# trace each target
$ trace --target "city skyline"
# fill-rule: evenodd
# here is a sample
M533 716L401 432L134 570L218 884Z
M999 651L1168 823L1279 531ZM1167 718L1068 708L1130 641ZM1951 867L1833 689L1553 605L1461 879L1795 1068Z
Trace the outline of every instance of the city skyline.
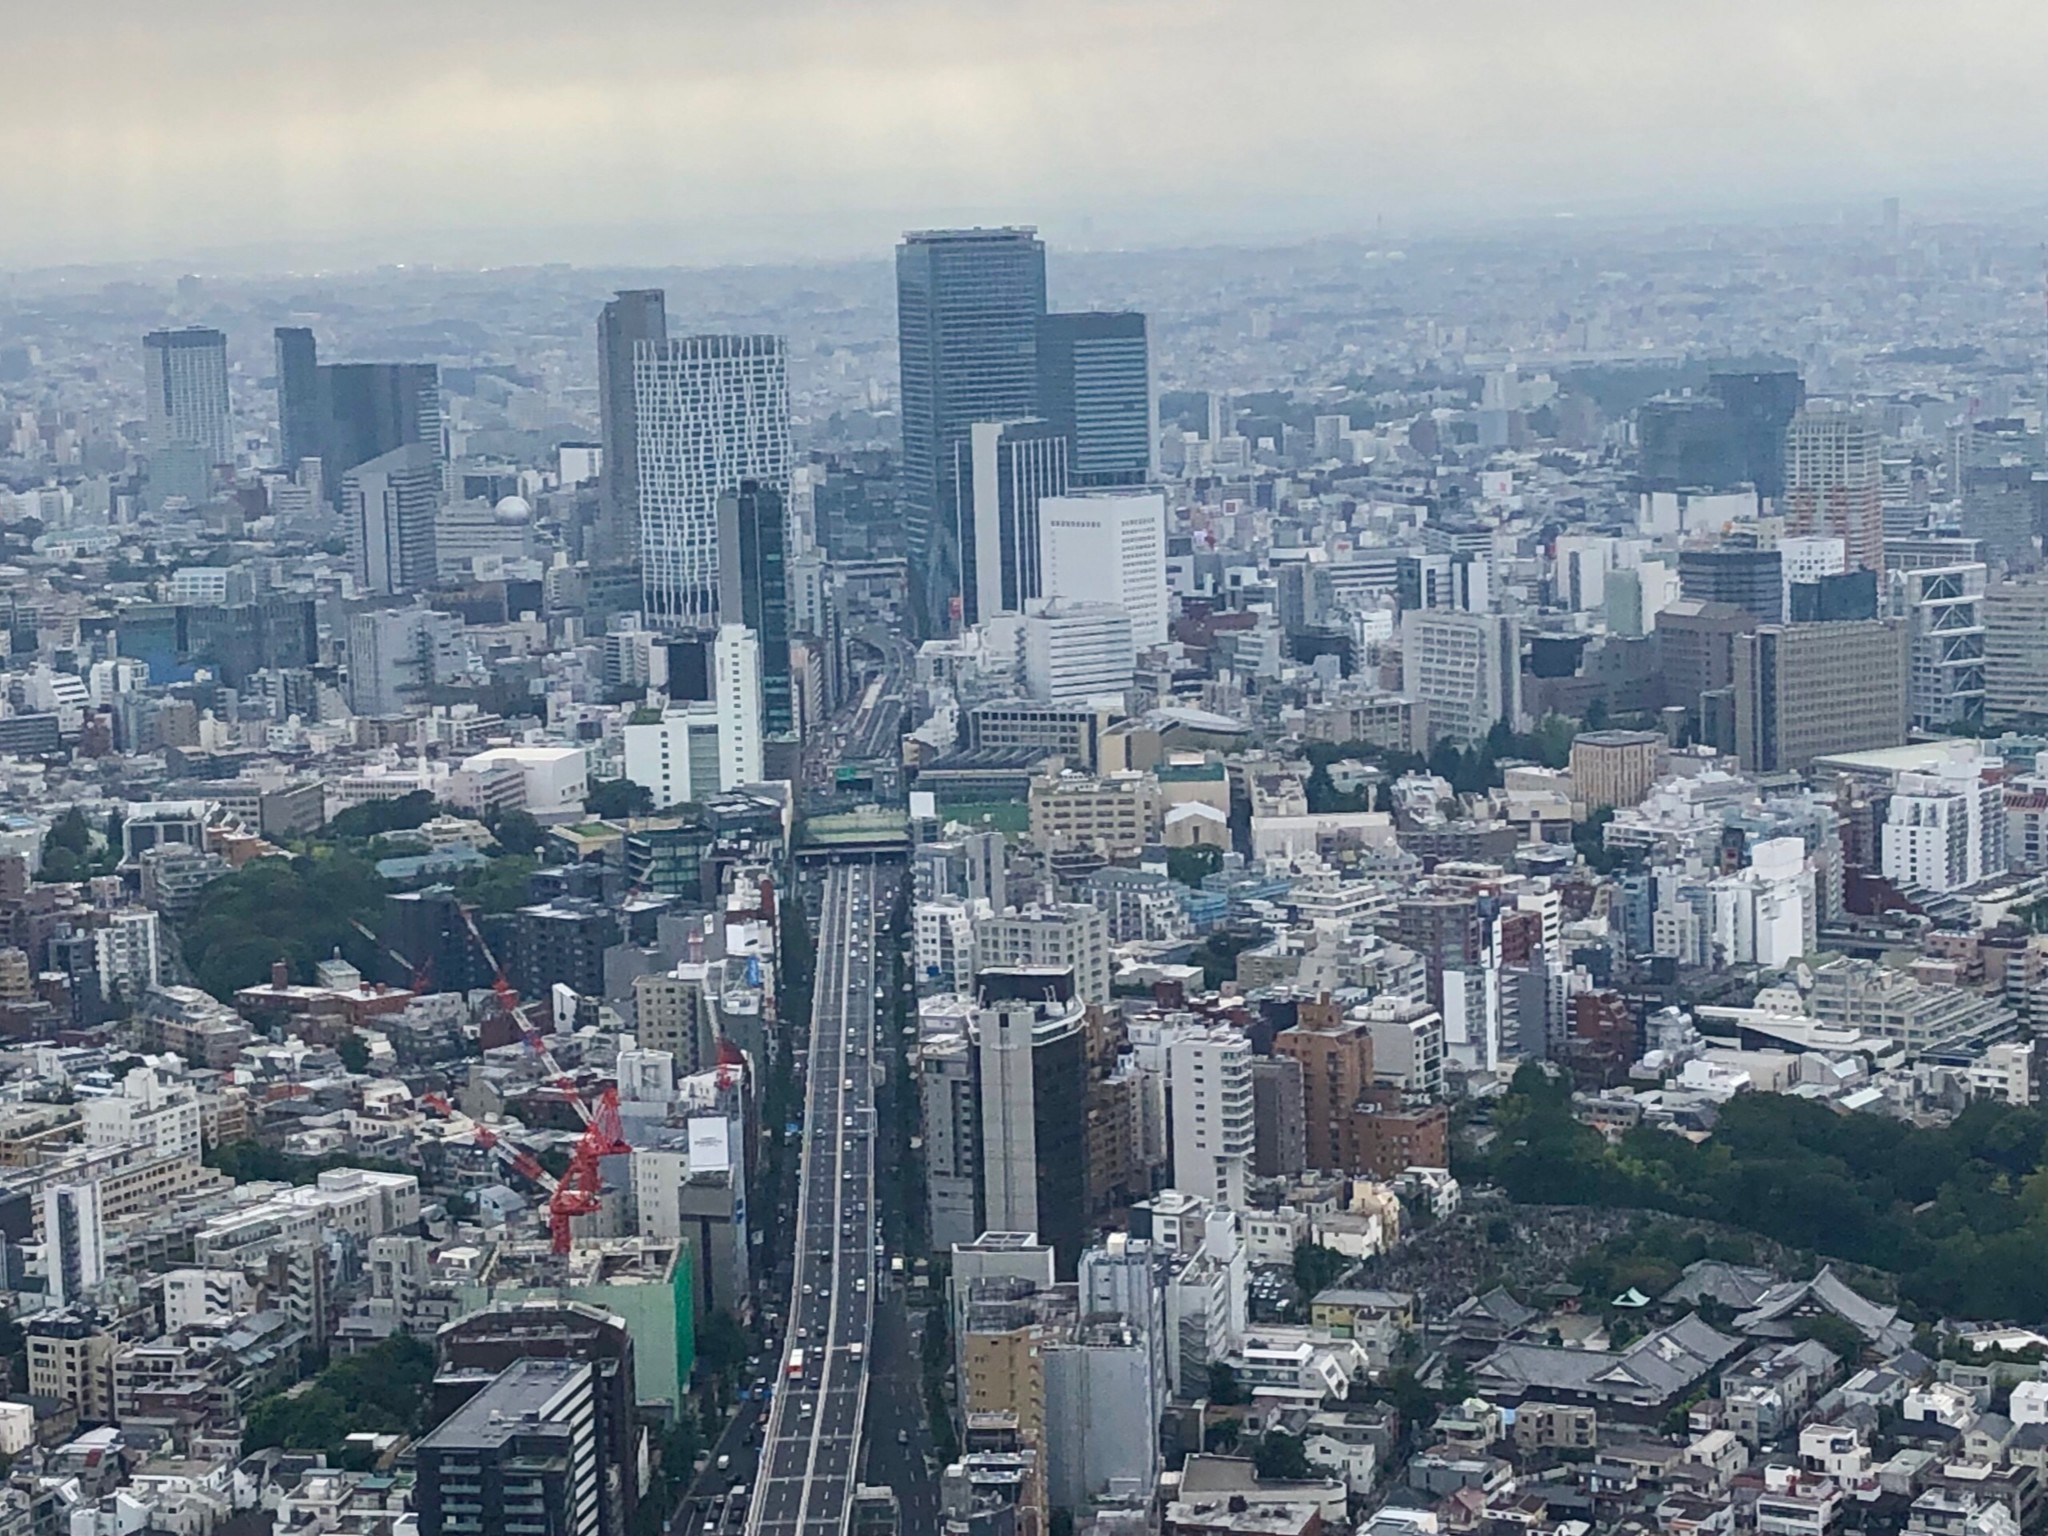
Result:
M1746 1L1667 18L1608 3L1437 15L1369 3L1333 12L1294 0L1255 9L1239 0L1051 5L1020 31L993 5L881 0L845 17L807 2L647 13L619 0L570 16L527 3L486 17L466 3L413 13L383 0L343 25L302 14L253 21L222 0L182 8L175 28L101 1L134 47L95 58L96 33L39 16L20 18L26 50L54 66L27 75L14 125L0 129L0 194L43 215L0 246L0 262L123 261L263 248L393 261L678 260L688 263L850 256L887 243L904 227L1032 219L1050 240L1081 247L1348 234L1503 217L1662 207L1666 212L2009 192L2028 186L2022 149L2044 126L2022 63L2048 42L2048 17L1998 4L1999 50L1974 47L1977 28L1927 29L1909 6L1814 4L1789 13ZM105 82L99 111L51 129L69 60ZM1283 114L1227 111L1252 82L1309 81L1322 60L1330 88L1293 91ZM1975 88L1959 103L1918 83L1968 67ZM187 164L235 164L244 174L197 181L163 172ZM194 75L232 82L197 102L168 84ZM783 106L768 119L736 108L766 91Z

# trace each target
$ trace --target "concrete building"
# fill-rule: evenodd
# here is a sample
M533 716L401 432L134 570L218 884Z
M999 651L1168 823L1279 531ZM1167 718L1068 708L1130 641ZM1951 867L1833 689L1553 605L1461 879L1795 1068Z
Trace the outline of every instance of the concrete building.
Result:
M1573 738L1569 762L1574 799L1589 810L1637 805L1663 772L1670 741L1659 731L1606 730L1580 733Z
M1021 419L972 423L967 438L956 445L953 480L959 489L956 538L962 561L961 623L981 624L998 614L1023 612L1030 601L1058 593L1046 587L1040 516L1042 502L1067 491L1069 440L1053 424L1036 416Z
M1296 1025L1275 1035L1273 1053L1297 1062L1301 1073L1305 1156L1310 1167L1331 1172L1349 1171L1351 1158L1347 1144L1352 1108L1374 1083L1372 1030L1369 1021L1345 1017L1339 1007L1326 999L1298 1003Z
M428 690L457 681L467 670L467 650L460 616L423 607L357 612L348 619L348 696L350 709L359 716L389 716L403 714L409 705L426 703Z
M1033 699L1051 703L1070 704L1126 694L1132 685L1137 652L1131 613L1122 608L1105 604L1050 600L1035 605L1023 620L1023 674L1027 691Z
M1249 1039L1239 1030L1219 1027L1185 1033L1174 1040L1167 1050L1173 1179L1175 1187L1225 1209L1242 1209L1255 1151L1254 1102Z
M979 921L975 933L977 961L983 969L1066 968L1073 973L1075 993L1082 1003L1106 1007L1111 997L1110 944L1107 915L1091 904L1063 903L1006 912Z
M1416 608L1402 615L1403 694L1427 707L1431 736L1468 744L1481 741L1497 721L1515 729L1521 714L1520 633L1516 619L1494 614Z
M422 1536L455 1536L478 1531L518 1532L522 1536L625 1536L621 1526L608 1525L602 1492L614 1470L606 1465L609 1440L603 1420L605 1399L596 1389L596 1367L582 1360L518 1359L418 1443L415 1500Z
M714 648L715 705L718 719L719 780L722 790L762 781L765 776L761 651L757 635L738 623L719 626Z
M1984 627L1983 646L1984 722L1991 726L2048 719L2048 581L2003 582L1986 589L1981 611Z
M921 1122L925 1156L928 1229L934 1250L949 1253L955 1245L972 1243L984 1229L980 1220L980 1118L975 1096L975 1056L965 1035L951 1034L922 1041L918 1058Z
M1101 775L1060 772L1034 776L1029 793L1030 837L1042 850L1090 849L1109 857L1136 852L1152 840L1160 814L1160 793L1157 778L1150 773L1130 772Z
M1152 387L1146 316L1132 312L1071 312L1041 316L1037 338L1037 408L1070 443L1070 478L1077 487L1141 486L1156 478L1157 408Z
M724 787L720 751L720 711L715 703L670 704L657 722L626 724L623 729L624 777L650 791L658 810L686 802L707 800Z
M58 1308L74 1304L106 1279L105 1233L97 1183L60 1183L47 1186L41 1191L44 1243L44 1264L47 1292Z
M1906 739L1908 677L1905 627L1894 620L1763 627L1736 640L1734 685L1736 750L1743 769L1754 772L1801 771L1816 756L1899 745Z
M1942 763L1931 773L1901 773L1889 804L1881 837L1881 868L1886 878L1911 891L1940 893L1971 885L2007 870L2007 816L1999 763L1993 760Z
M25 1323L29 1394L72 1404L82 1422L104 1424L115 1420L114 1360L119 1345L113 1334L86 1314L62 1310L38 1315Z
M1166 511L1164 494L1153 490L1047 497L1037 506L1044 571L1041 596L1077 603L1120 607L1130 618L1133 644L1141 651L1166 643L1171 613L1166 578Z

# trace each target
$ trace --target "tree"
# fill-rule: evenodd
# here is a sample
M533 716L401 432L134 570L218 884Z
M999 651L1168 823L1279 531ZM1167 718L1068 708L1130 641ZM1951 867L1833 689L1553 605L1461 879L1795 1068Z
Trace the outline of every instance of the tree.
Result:
M330 820L326 828L327 836L338 841L365 841L392 832L414 830L440 813L441 809L430 791L418 790L390 800L375 800L345 809Z
M1242 1431L1240 1421L1234 1418L1227 1418L1208 1425L1203 1434L1203 1448L1206 1452L1227 1454L1236 1450L1240 1442Z
M432 1347L401 1333L379 1343L364 1353L339 1360L322 1370L304 1390L268 1395L249 1406L243 1445L251 1450L277 1446L287 1450L320 1451L338 1459L347 1435L357 1432L415 1434L425 1427L434 1370Z
M357 1032L352 1031L337 1041L336 1050L344 1066L352 1073L361 1074L368 1070L371 1058L370 1048Z
M651 815L655 808L653 794L648 788L629 779L600 780L590 786L585 797L585 810L593 816L604 819L617 819Z
M1304 1299L1310 1299L1338 1282L1352 1267L1349 1259L1333 1250L1312 1242L1304 1242L1297 1245L1293 1260L1293 1273L1296 1287Z
M546 838L546 832L530 813L518 809L503 811L487 825L507 854L532 855L538 852Z
M1277 1428L1262 1435L1254 1451L1253 1458L1256 1475L1262 1481L1295 1481L1307 1479L1311 1473L1302 1440Z
M1176 882L1189 887L1199 889L1205 877L1220 870L1222 863L1222 851L1219 847L1196 845L1168 850L1167 865L1170 878Z
M482 868L466 871L455 880L455 889L459 898L477 908L481 913L495 915L509 913L529 903L531 876L539 866L537 860L527 855L501 854Z
M1214 1361L1208 1366L1208 1399L1215 1406L1235 1406L1249 1402L1249 1395L1240 1384L1236 1371L1228 1362Z
M185 957L200 986L223 1001L231 1001L235 990L267 981L273 963L283 958L296 978L310 981L314 965L338 951L364 971L374 973L380 958L374 946L362 939L354 924L373 925L381 913L385 885L368 861L349 853L330 852L315 857L259 859L205 887L179 933Z
M739 1322L729 1310L719 1309L708 1318L697 1339L697 1360L709 1377L730 1378L743 1367L750 1348L750 1340Z

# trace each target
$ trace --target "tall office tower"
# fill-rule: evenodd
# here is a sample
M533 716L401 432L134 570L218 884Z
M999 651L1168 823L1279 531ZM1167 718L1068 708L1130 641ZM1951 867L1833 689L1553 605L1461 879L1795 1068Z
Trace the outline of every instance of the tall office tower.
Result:
M952 481L956 450L974 423L1031 416L1037 406L1037 328L1046 311L1045 247L1029 227L910 232L897 249L902 431L901 495L914 598L924 634L947 632L957 620L964 568L957 540L956 488Z
M717 710L721 788L729 789L741 784L761 782L764 777L763 708L760 643L755 633L744 625L724 624L717 629L714 647L714 691Z
M1480 742L1496 722L1506 722L1512 730L1521 714L1520 633L1516 619L1499 615L1416 608L1403 615L1404 693L1428 707L1431 736L1464 743Z
M1909 722L1915 729L1942 731L1952 726L1980 726L1984 721L1986 689L1986 626L1984 616L1988 567L1978 562L1892 574L1896 611L1905 619L1909 636Z
M1841 408L1806 408L1795 417L1786 436L1786 489L1783 501L1789 533L1840 537L1844 540L1846 569L1884 570L1880 437L1874 426L1859 414Z
M774 335L698 335L636 344L634 377L641 557L645 613L650 624L668 630L708 630L718 622L718 498L751 480L783 493L790 470L790 435L785 340Z
M421 1536L454 1536L482 1532L517 1532L521 1536L623 1536L618 1527L607 1525L604 1492L616 1475L606 1463L612 1437L604 1421L606 1406L594 1363L579 1360L523 1358L515 1361L416 1444L415 1499Z
M437 465L445 459L438 367L430 363L353 363L321 366L319 393L326 410L322 459L323 476L336 485L349 469L404 447L425 446Z
M1166 576L1166 507L1163 493L1156 491L1105 491L1087 495L1047 497L1038 504L1038 522L1043 596L1074 602L1115 604L1130 615L1133 643L1141 650L1165 644L1169 637L1170 609Z
M1727 603L1747 610L1760 623L1776 623L1784 621L1783 567L1779 551L1729 543L1708 549L1682 550L1679 555L1678 574L1682 596L1695 601Z
M1698 490L1727 492L1747 479L1748 467L1739 432L1724 402L1711 396L1685 396L1650 399L1637 408L1635 419L1639 479L1642 490L1661 491Z
M1743 478L1753 483L1759 495L1775 500L1783 496L1787 485L1785 458L1787 428L1805 401L1804 383L1795 371L1710 374L1708 393L1725 405L1740 453Z
M1743 770L1755 772L1803 771L1816 756L1901 745L1906 739L1908 682L1906 627L1894 620L1764 626L1735 640L1734 661L1735 747Z
M152 451L161 452L174 448L204 449L210 465L233 463L234 452L225 337L218 329L196 328L150 332L144 339L146 418Z
M278 401L280 466L295 476L303 460L322 456L321 435L320 378L314 332L302 327L278 327L274 332L276 385Z
M796 730L790 651L790 620L786 502L779 489L756 481L744 481L736 491L720 496L718 506L720 617L727 624L740 624L753 631L759 640L763 732L783 736Z
M2036 579L2022 582L2002 582L1987 589L1982 610L1984 625L1984 723L2001 726L2019 722L2048 721L2048 581Z
M57 1307L78 1303L86 1291L106 1280L104 1233L98 1182L46 1186L41 1193L46 1263L46 1290Z
M1176 1189L1221 1207L1244 1209L1246 1185L1256 1153L1250 1042L1242 1031L1222 1026L1183 1033L1168 1048L1168 1099L1171 1106L1172 1175Z
M440 467L426 445L415 442L352 468L342 480L342 510L357 582L367 593L400 595L431 586L437 577L436 523L441 487Z
M1142 486L1156 477L1154 455L1159 434L1155 397L1151 382L1146 317L1139 313L1084 312L1047 314L1038 327L1038 411L1070 441L1071 483L1078 487Z
M637 551L640 528L635 352L641 342L660 348L667 340L665 294L660 290L625 290L603 306L598 323L599 400L602 444L601 507L594 558L606 562L630 561Z
M1087 1233L1085 1148L1087 1067L1085 1013L1069 968L984 969L976 979L977 1007L970 1029L980 1121L980 1162L983 1185L982 1227L987 1231L1030 1232L1054 1249L1059 1272L1072 1276Z
M1042 554L1038 510L1043 499L1066 491L1069 442L1047 420L1027 418L1014 421L971 423L967 437L956 444L952 483L957 489L955 543L960 559L961 622L971 626L1001 612L1019 612L1027 600L1042 595Z

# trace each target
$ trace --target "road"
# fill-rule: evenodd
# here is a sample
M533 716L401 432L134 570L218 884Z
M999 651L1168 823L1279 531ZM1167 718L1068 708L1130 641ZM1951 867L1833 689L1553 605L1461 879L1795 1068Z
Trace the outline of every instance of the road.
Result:
M818 934L814 1010L807 1066L795 1262L783 1357L746 1528L747 1536L844 1536L850 1522L873 1336L877 1228L873 1168L876 949L881 882L871 864L834 865L827 873Z

